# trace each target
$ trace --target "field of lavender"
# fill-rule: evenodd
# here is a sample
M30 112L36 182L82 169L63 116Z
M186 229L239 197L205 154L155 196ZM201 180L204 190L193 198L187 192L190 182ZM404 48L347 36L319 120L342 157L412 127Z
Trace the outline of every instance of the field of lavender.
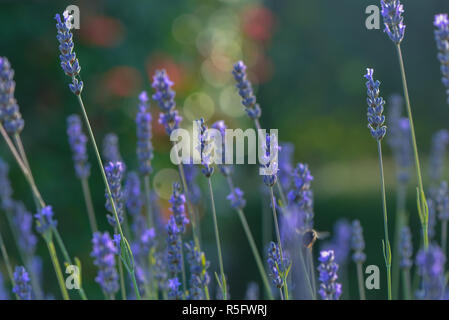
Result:
M380 30L369 30L365 25L367 2L354 6L351 0L341 2L342 11L359 14L354 20L364 44L354 48L347 37L332 42L333 26L312 17L332 14L336 5L303 4L311 15L299 14L301 22L288 12L299 8L295 1L281 5L275 1L220 1L214 4L198 0L191 8L188 0L177 0L173 6L136 1L134 9L118 5L88 5L88 0L77 4L81 14L80 29L72 28L75 17L57 5L31 6L7 4L0 14L0 24L15 22L16 33L0 35L6 44L0 50L0 300L82 299L131 300L337 300L396 299L449 300L447 268L449 205L446 158L449 135L446 123L449 100L449 16L449 5L435 0L424 6L397 0L373 1L379 9ZM211 132L227 136L227 129L263 129L268 132L257 136L260 147L259 164L233 164L213 162L225 158L225 139L217 141ZM200 163L178 164L173 162L181 157L171 136L182 128L193 134ZM314 49L297 49L283 30L293 20L304 30L299 39ZM320 52L335 45L346 54L369 51L343 63ZM156 9L163 13L151 26L142 12ZM131 43L144 42L147 28L150 47L134 47ZM296 63L314 75L305 80ZM429 47L406 43L420 40L422 35ZM429 147L421 140L431 135ZM33 16L26 28L20 23ZM337 32L346 25L335 22ZM268 174L260 175L260 169L267 169ZM344 110L346 102L355 106ZM176 39L176 46L166 38Z

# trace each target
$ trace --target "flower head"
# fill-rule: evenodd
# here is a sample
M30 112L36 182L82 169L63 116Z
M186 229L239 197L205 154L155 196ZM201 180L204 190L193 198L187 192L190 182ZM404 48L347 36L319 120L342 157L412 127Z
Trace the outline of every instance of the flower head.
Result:
M152 117L150 111L150 105L148 96L146 91L143 91L139 96L139 107L138 112L136 118L137 144L137 156L139 163L139 170L142 175L149 175L152 171L151 162L153 158L153 148L151 140L152 138L152 129L151 125Z
M189 220L185 214L185 204L186 200L185 196L181 191L181 185L176 181L173 185L173 192L171 197L169 201L171 205L171 210L175 219L176 224L182 234L185 232L186 225L189 223Z
M242 103L249 117L254 120L260 118L261 114L261 110L259 106L256 102L256 98L254 94L251 82L247 78L246 71L247 67L241 60L234 64L232 73L236 82L236 86L238 90L238 92L242 99Z
M81 120L79 116L74 114L67 117L67 131L69 142L72 152L72 158L74 162L76 175L80 179L84 179L90 176L90 165L88 161L87 151L86 146L87 142L87 138L82 129L82 124Z
M334 252L331 250L327 251L321 251L319 257L320 265L318 266L320 286L319 291L320 296L324 300L338 300L342 292L342 288L340 283L337 283L338 275L337 277L338 265L335 261Z
M152 97L155 101L161 110L159 118L159 123L163 125L168 135L170 135L172 131L178 128L182 118L178 113L176 109L175 96L175 92L171 88L174 84L169 78L165 70L157 70L153 78L152 87L156 90Z
M446 89L447 99L448 104L449 102L449 20L447 14L439 14L435 16L434 26L437 28L434 32L438 50L438 59L441 64L442 82Z
M278 288L282 288L284 284L283 280L287 277L287 274L290 267L290 262L284 251L284 255L282 258L279 248L278 244L271 241L268 250L268 255L267 262L269 271L268 273L271 279L273 284Z
M352 257L355 263L361 263L365 262L366 258L366 254L364 252L365 246L365 242L363 236L363 229L361 225L359 220L354 220L352 224L352 231L351 246L354 252Z
M141 191L141 187L139 177L136 172L132 171L127 174L125 185L125 192L126 204L127 212L133 216L137 216L141 213L143 202Z
M168 285L167 283L168 291L168 296L169 298L174 300L178 300L182 299L183 295L183 294L180 288L181 286L181 284L178 278L179 277L176 277L168 279Z
M176 223L175 216L171 215L166 227L167 235L167 258L168 268L171 274L175 275L180 272L181 272L182 266L181 267L182 255L181 251L182 249L182 242L180 236L181 232L179 228Z
M417 293L417 298L428 300L439 300L443 298L445 293L445 286L446 282L445 275L445 267L446 257L440 248L435 245L430 245L426 250L420 250L417 255L416 259L416 263L418 267L418 271L422 278L422 284L421 288Z
M37 220L37 225L36 229L40 234L44 235L48 233L50 229L55 228L56 228L57 224L57 222L53 217L54 215L53 210L51 206L47 206L43 208L36 214L34 216Z
M11 134L19 133L23 130L24 124L17 102L14 96L15 88L14 71L11 67L10 63L6 57L0 57L0 121L4 126L7 132Z
M207 269L209 268L209 261L206 260L204 252L199 251L199 249L195 246L193 242L190 242L185 244L187 260L189 267L191 275L190 280L190 286L189 299L194 300L200 300L204 299L204 288L208 286L210 279Z
M236 209L242 209L244 208L246 204L246 200L244 198L244 193L240 188L236 187L231 192L227 197L227 199L231 202L231 206Z
M313 177L311 174L307 164L298 163L296 167L293 172L293 188L289 192L287 196L290 206L299 209L299 213L301 216L301 220L300 224L304 230L312 229L313 227L314 212L313 209L313 192L311 188L311 182L313 181Z
M399 0L381 0L382 12L385 27L385 31L393 42L396 44L400 44L404 37L406 27L403 22L402 14L405 12L403 6Z
M400 268L403 269L409 269L412 267L413 263L412 258L413 254L413 250L412 239L410 229L408 226L404 226L401 230L400 235L399 249L400 257Z
M367 80L366 84L367 90L367 98L368 110L367 114L368 120L368 127L373 137L378 141L382 140L386 133L386 126L384 126L385 119L385 115L382 115L384 108L385 101L380 96L380 83L378 80L374 81L373 76L374 69L368 68L365 77Z
M124 167L122 162L109 162L105 168L105 172L111 193L113 202L118 216L119 222L120 224L124 218L124 210L122 184L122 180L124 171ZM110 197L108 191L105 192L106 202L105 207L111 214L107 216L109 224L116 227L116 221L114 216L114 212Z
M94 258L94 264L98 269L98 273L95 280L107 294L115 294L119 290L118 275L116 268L116 257L119 253L119 250L115 242L111 238L108 232L103 233L95 232L92 240L93 248L90 256Z
M83 82L78 79L81 68L75 54L74 50L73 35L69 27L69 15L65 11L61 20L61 15L57 14L55 16L57 32L57 36L56 37L59 43L60 58L61 66L65 74L71 78L73 82L69 86L70 90L76 95L80 95L83 87Z
M270 134L266 133L265 140L262 145L263 154L260 158L261 166L264 172L263 178L264 184L270 187L274 186L277 181L277 175L279 170L278 163L278 152L279 148L278 144L277 135L275 134Z
M15 294L22 300L30 300L32 299L32 295L31 280L28 273L23 266L17 266L14 273L14 280L15 284L12 291Z

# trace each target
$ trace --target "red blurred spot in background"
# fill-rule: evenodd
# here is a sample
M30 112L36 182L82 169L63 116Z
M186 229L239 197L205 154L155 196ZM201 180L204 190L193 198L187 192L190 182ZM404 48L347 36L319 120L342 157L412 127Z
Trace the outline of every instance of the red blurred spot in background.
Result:
M117 19L109 17L103 16L91 16L85 18L81 25L80 32L81 40L88 44L101 47L114 47L120 44L124 37L125 29L122 23Z
M265 42L271 39L275 20L273 13L269 9L262 6L254 6L252 5L243 10L242 17L242 26L244 34L245 34L252 39L259 42Z
M126 66L118 66L111 69L104 74L104 80L103 82L106 92L112 95L123 97L126 97L137 94L137 92L141 85L142 81L141 75L138 70L132 67Z
M270 80L273 74L274 68L274 66L270 58L264 54L259 54L256 59L254 64L251 66L250 70L256 77L256 79L254 79L254 83L264 83Z

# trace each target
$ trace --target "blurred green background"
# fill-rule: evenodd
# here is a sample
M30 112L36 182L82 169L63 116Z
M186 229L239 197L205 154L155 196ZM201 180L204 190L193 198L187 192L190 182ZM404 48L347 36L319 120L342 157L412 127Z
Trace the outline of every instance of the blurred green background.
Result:
M241 59L246 62L262 109L261 123L264 128L278 128L280 140L295 143L295 162L307 162L315 178L313 185L315 196L315 225L318 230L330 231L337 218L361 219L367 244L367 264L377 264L384 273L381 243L383 232L376 145L366 127L365 83L363 76L366 67L373 67L384 97L402 90L398 64L393 44L381 30L367 30L365 8L380 1L372 0L309 1L301 0L209 0L127 1L109 0L102 1L0 1L0 56L7 56L15 70L16 96L25 120L23 139L37 183L45 200L54 207L60 230L71 254L80 258L83 263L84 285L90 297L101 298L101 291L93 281L96 271L90 258L91 240L80 183L75 177L66 132L66 116L79 111L76 99L67 88L68 81L59 64L54 15L63 11L70 4L78 5L81 12L81 29L74 31L75 49L82 68L81 75L85 84L83 96L98 142L110 131L119 135L121 152L129 168L136 168L134 119L137 108L137 95L142 90L152 91L149 83L155 68L166 68L175 85L177 104L184 118L183 126L188 128L192 120L202 116L210 123L223 118L232 129L252 127L240 104L230 72L235 61ZM417 139L426 174L431 135L437 130L448 126L449 110L440 76L432 25L434 14L449 11L447 0L405 1L406 36L402 46L414 113ZM214 183L224 252L225 270L229 275L231 298L243 298L248 281L259 281L257 270L238 218L225 199L228 191L221 176L215 174ZM248 201L246 213L260 248L262 204L259 186L263 183L254 166L237 167L236 182L244 191ZM169 142L163 130L154 120L154 142L155 150L153 182L162 170L175 168L169 161ZM15 198L24 200L31 211L33 204L29 189L5 144L0 143L0 155L9 162ZM89 147L92 170L90 181L100 230L109 230L105 217L103 184ZM206 253L212 262L211 271L217 268L208 199L204 192L203 202L205 213L201 222ZM392 217L395 209L395 175L390 150L385 146L388 207ZM57 284L44 243L40 238L38 253L44 257L45 290L59 296ZM412 181L408 206L416 243L419 233ZM162 175L158 184L154 186L161 195L161 206L166 209L166 188L171 182ZM354 298L358 297L355 277L343 288ZM386 295L383 280L381 290L368 291L368 298L383 299ZM14 262L19 258L9 237L7 243ZM4 217L0 217L2 231L9 233L4 226ZM205 193L204 179L198 178ZM349 275L356 272L351 263ZM154 119L159 112L154 104Z

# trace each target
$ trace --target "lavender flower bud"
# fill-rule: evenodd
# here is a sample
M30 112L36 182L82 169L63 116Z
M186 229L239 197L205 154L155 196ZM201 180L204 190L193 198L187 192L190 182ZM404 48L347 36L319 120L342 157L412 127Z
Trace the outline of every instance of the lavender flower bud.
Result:
M246 200L244 198L244 193L240 188L236 187L231 192L227 197L227 199L231 202L231 206L235 209L242 209L244 208L246 204Z
M180 232L183 233L185 232L186 226L189 222L189 220L185 214L185 195L181 193L181 185L175 181L173 184L173 192L171 197L169 201L171 205L171 210L173 214L176 224Z
M247 78L246 70L247 68L245 64L241 61L239 61L234 65L232 73L236 82L236 86L238 90L238 92L242 99L242 102L249 117L254 120L260 118L261 112L260 106L256 102L256 98L254 94L251 82Z
M105 163L112 162L122 162L122 165L124 165L122 157L120 153L119 144L119 140L117 135L113 133L109 133L104 137L103 142L103 155ZM126 167L124 167L125 172L126 171Z
M432 143L430 155L429 175L431 180L434 184L440 182L443 171L447 147L449 143L449 131L443 129L436 132L432 137Z
M12 195L13 191L8 176L9 170L9 166L1 157L0 159L0 195L1 205L2 209L6 211L10 211L12 210L14 206L14 202L12 198Z
M278 288L283 288L283 278L286 274L290 266L290 262L288 257L284 253L284 257L282 259L280 252L279 247L275 242L270 242L268 250L268 255L267 262L269 271L268 274L271 279L273 284Z
M168 268L172 275L176 275L177 273L181 272L182 268L181 264L182 256L181 257L182 244L180 236L181 232L178 227L175 219L173 215L170 218L166 227L167 235L167 258Z
M53 219L54 214L53 211L52 206L47 206L43 208L36 214L34 216L37 220L37 226L36 228L39 233L45 236L50 233L51 234L50 228L51 229L56 228L57 224L57 221Z
M163 125L168 135L170 135L172 131L178 128L182 118L175 109L176 108L176 104L174 100L175 92L170 88L173 86L173 82L169 78L165 70L157 70L153 77L153 81L152 86L156 91L152 97L156 102L159 107L162 111L159 117L159 123Z
M364 76L367 80L366 84L368 99L367 97L368 110L367 114L368 122L368 127L370 130L373 137L378 141L382 140L386 133L386 126L384 126L385 118L382 114L384 109L385 102L382 97L379 96L380 92L379 88L381 83L378 80L374 81L373 76L374 69L367 68L367 74Z
M8 133L13 134L19 133L23 130L24 124L17 102L14 96L15 86L14 75L14 71L11 67L10 63L6 57L0 57L0 122L2 122L5 128Z
M31 300L32 298L32 290L30 282L31 282L30 278L28 273L23 266L17 266L14 273L14 280L15 284L12 290L14 294L15 294L22 300Z
M37 243L37 239L33 232L33 215L26 210L25 205L21 202L16 202L14 206L14 212L13 221L17 231L21 235L18 239L18 244L21 250L29 256L33 256L35 252Z
M72 158L74 162L76 175L80 179L85 179L89 177L90 173L90 164L88 163L87 148L86 150L87 139L86 135L82 132L82 124L81 120L79 116L74 114L67 117L67 132L70 146L73 154Z
M448 185L446 181L442 181L436 198L436 209L438 213L438 217L443 223L448 221L449 219L449 192Z
M341 284L336 282L338 278L337 273L338 269L338 265L335 261L334 252L331 250L327 251L321 251L319 259L320 263L318 267L320 284L319 293L323 300L338 300L342 292Z
M68 85L70 89L75 95L80 95L83 87L83 82L78 79L81 68L79 64L78 60L74 51L73 35L68 26L69 20L69 15L65 12L64 12L62 21L59 14L55 14L57 33L56 37L60 45L59 44L61 66L66 75L72 79L72 83Z
M148 92L144 91L139 95L139 109L136 118L137 144L137 156L139 163L139 170L142 175L149 175L152 171L151 162L153 158L153 148L151 140L152 136L152 129L151 125L152 117L150 111L150 105L147 93Z
M421 288L416 294L419 299L432 300L439 300L443 298L445 293L444 291L446 282L445 275L445 267L446 257L440 248L435 245L429 245L428 250L420 250L417 255L416 262L418 267L418 271L422 278L422 284Z
M125 185L125 190L126 206L127 210L132 216L136 216L140 215L142 209L143 203L141 191L141 187L139 177L136 172L133 171L128 173Z
M182 291L180 290L181 284L178 278L177 277L173 277L175 278L168 279L168 297L173 300L181 300L183 295Z
M405 31L405 26L403 20L402 13L404 13L403 6L399 0L381 0L382 12L385 27L385 31L393 42L397 45L400 44L404 37Z
M203 118L196 120L199 129L198 136L199 145L197 147L201 157L201 164L203 165L202 172L207 178L210 178L214 171L214 169L212 166L212 153L211 155L213 143L209 134L207 126L206 126Z
M413 250L412 239L410 229L408 226L404 226L401 230L400 235L399 249L400 257L400 268L409 270L412 267L413 263L412 258L413 254Z
M413 158L410 133L410 123L407 117L401 117L403 101L402 97L399 95L393 95L390 99L390 104L388 116L388 122L389 134L387 138L387 142L392 150L397 169L397 177L399 182L406 185L410 179L410 169L413 164Z
M101 287L105 293L113 295L119 290L118 276L116 268L116 260L115 256L119 254L119 249L111 238L108 232L103 233L97 232L94 233L92 241L93 245L93 249L90 256L94 258L94 265L98 267L98 272L95 280Z
M352 249L354 252L352 257L354 262L357 263L364 263L366 260L366 255L364 252L365 246L365 242L363 236L363 229L361 225L359 220L354 220L352 224L352 234L351 243Z
M124 167L122 162L110 162L105 166L105 171L107 179L112 196L113 201L118 215L119 223L122 223L124 216L122 183L122 179L124 171ZM116 222L112 205L109 196L108 191L105 192L106 202L105 207L111 214L107 216L108 221L111 226L116 226Z
M278 164L275 160L275 153L278 153L279 148L277 138L275 135L271 135L267 133L266 136L265 142L262 148L264 150L264 154L262 156L262 162L261 166L267 171L263 178L264 184L269 187L271 187L275 185L277 181L277 176L279 169Z
M199 251L192 241L190 243L186 243L185 246L187 254L187 262L188 262L191 275L190 278L190 290L188 299L193 300L204 300L204 288L208 286L210 279L207 269L209 268L209 261L206 260L204 252Z
M438 54L438 59L441 64L442 82L446 89L447 99L449 105L449 20L447 14L439 14L435 16L434 26L437 28L434 32L435 34L435 39L437 44Z

